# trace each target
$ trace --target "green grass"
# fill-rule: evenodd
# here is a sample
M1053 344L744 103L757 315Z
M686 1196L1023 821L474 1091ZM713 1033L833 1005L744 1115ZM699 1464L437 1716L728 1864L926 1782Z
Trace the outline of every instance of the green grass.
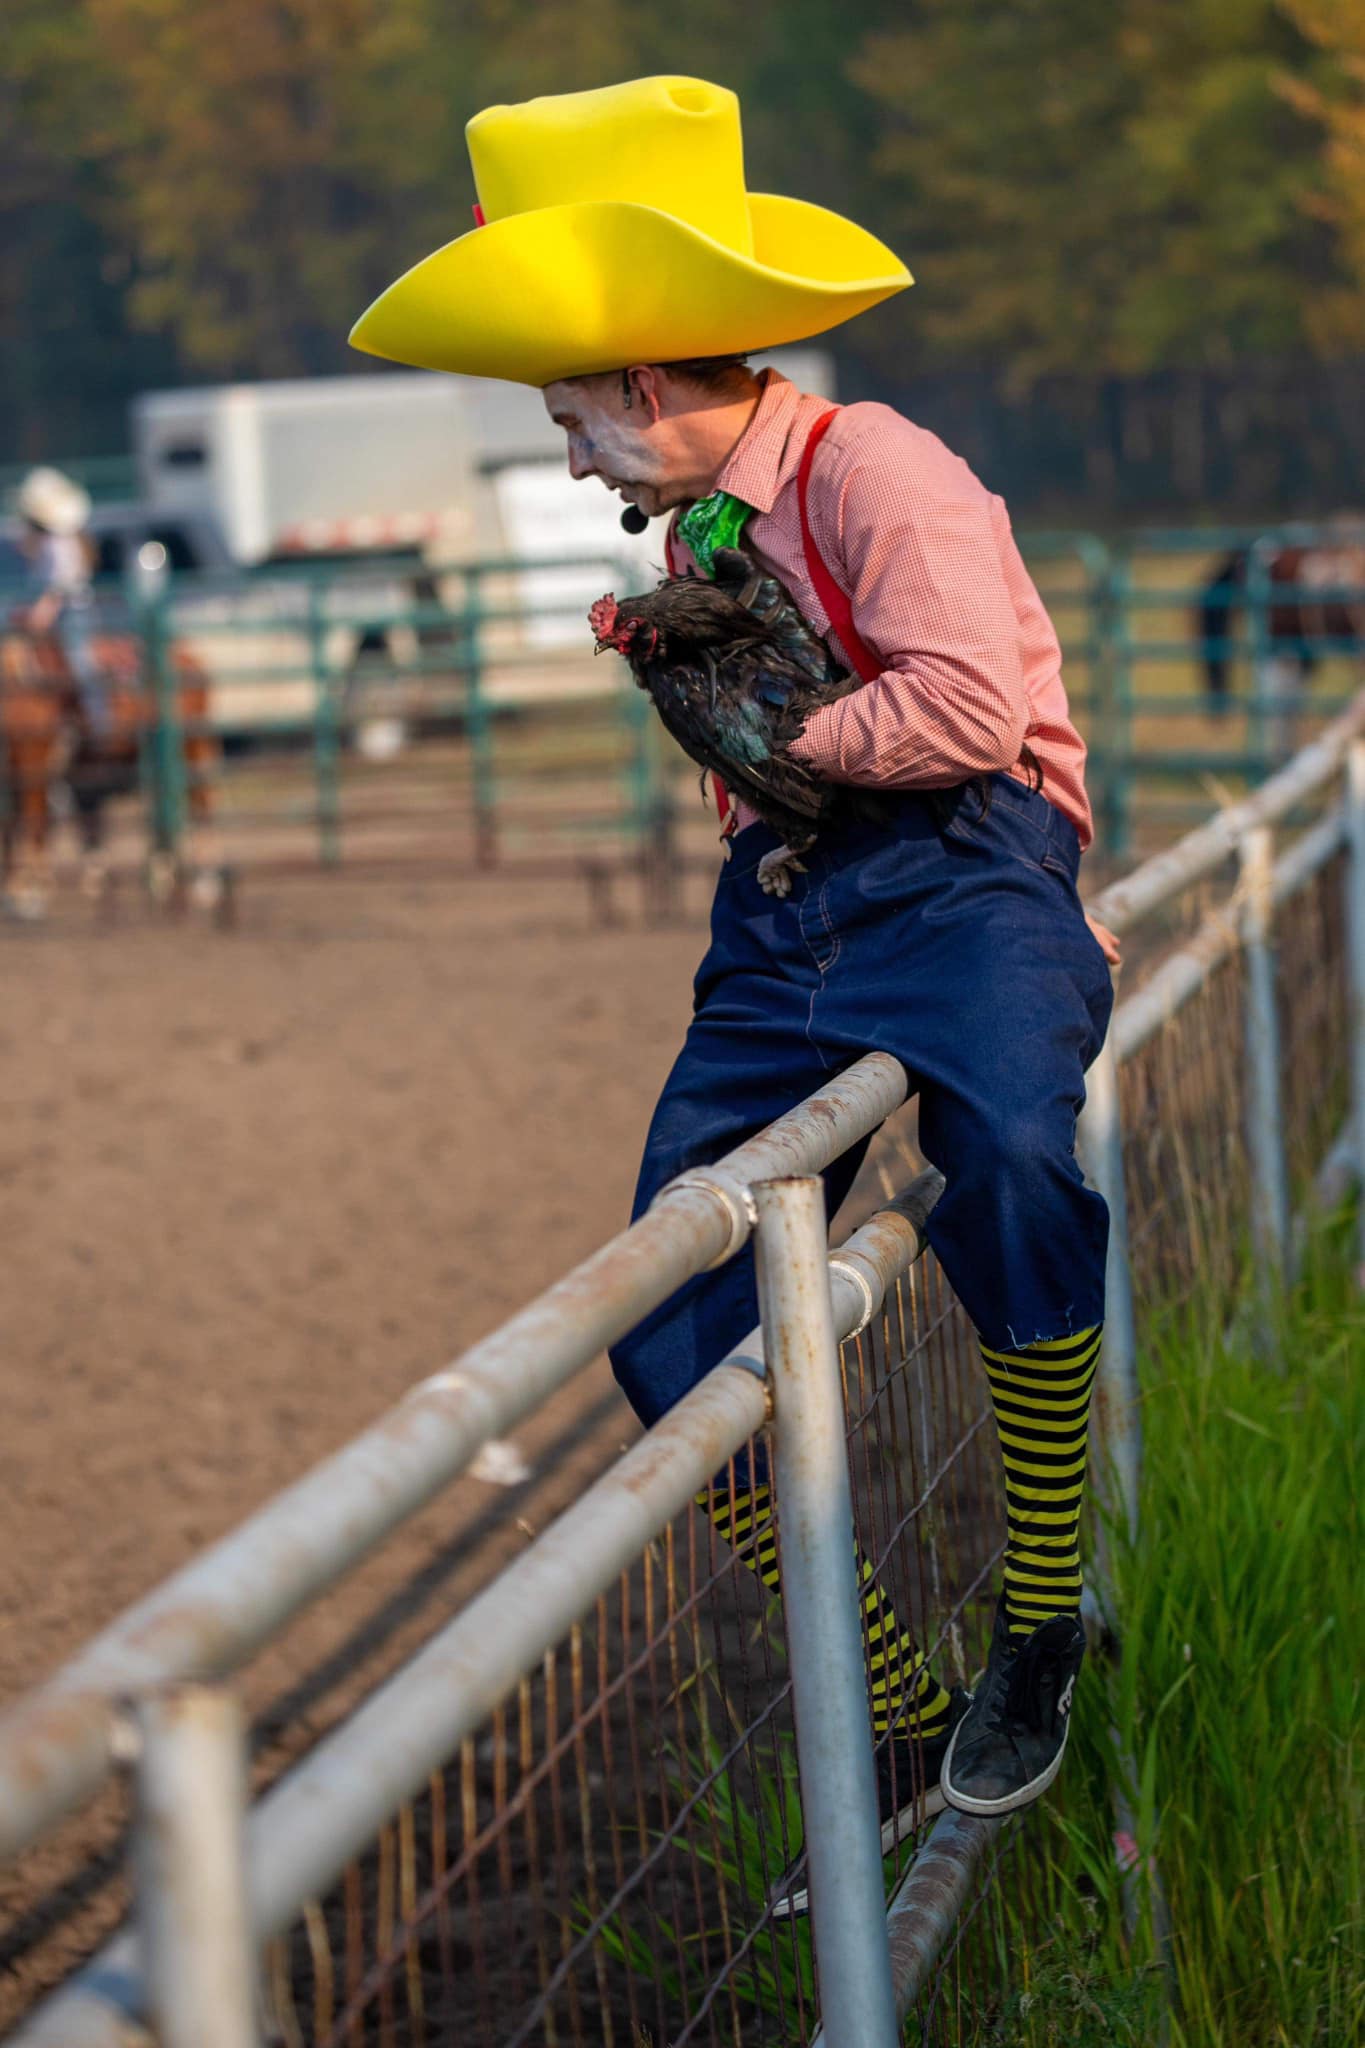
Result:
M1365 2039L1365 1546L1360 1495L1365 1475L1365 1306L1352 1292L1347 1238L1340 1228L1314 1240L1305 1279L1284 1312L1281 1358L1272 1370L1245 1340L1231 1345L1189 1329L1151 1350L1144 1361L1145 1474L1139 1542L1115 1558L1125 1645L1117 1671L1092 1670L1082 1689L1061 1800L1046 1808L992 1919L1034 1983L979 2016L963 2043L1144 2042L1156 2038L1153 1995L1165 1961L1174 1997L1167 2038L1178 2048L1342 2048ZM1141 1924L1131 1942L1124 1935L1110 1796L1122 1749L1135 1759L1136 1781L1126 1787L1136 1816ZM1164 1945L1142 1872L1155 1855L1170 1932ZM1059 2032L1054 2007L1059 1999L1075 2017Z
M674 1798L680 1806L704 1780L714 1777L716 1783L699 1808L702 1825L688 1850L721 1886L732 1905L751 1913L766 1893L772 1872L764 1854L777 1844L801 1842L802 1821L794 1738L785 1733L776 1740L776 1767L761 1781L758 1810L738 1793L736 1778L722 1766L726 1747L718 1730L730 1732L728 1712L709 1669L690 1687L697 1733L684 1750L666 1742L667 1774ZM642 1979L656 1979L679 2011L686 1991L698 2001L708 1988L707 1948L701 1938L658 1913L648 1931L624 1919L608 1923L598 1936L604 1954ZM774 2016L813 2006L816 1991L809 1923L803 1919L786 1923L729 1976L725 2006ZM576 1911L577 1932L588 1926L589 1917L581 1900Z

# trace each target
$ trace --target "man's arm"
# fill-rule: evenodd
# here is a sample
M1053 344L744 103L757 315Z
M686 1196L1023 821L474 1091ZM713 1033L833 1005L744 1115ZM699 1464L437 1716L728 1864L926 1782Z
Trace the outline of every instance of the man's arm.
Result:
M1029 720L1020 656L1019 621L1006 579L995 525L1004 512L963 464L931 436L898 421L895 427L837 454L838 470L811 478L812 524L826 562L851 597L854 625L885 668L877 678L849 696L814 713L790 751L836 782L899 787L951 787L975 775L1013 767L1019 758Z

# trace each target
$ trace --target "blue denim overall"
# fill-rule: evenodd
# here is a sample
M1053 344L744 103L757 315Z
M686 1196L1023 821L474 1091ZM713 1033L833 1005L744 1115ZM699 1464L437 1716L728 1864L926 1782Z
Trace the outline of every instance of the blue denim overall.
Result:
M929 1222L929 1238L950 1282L986 1344L1012 1349L1080 1331L1102 1321L1108 1216L1102 1197L1086 1188L1073 1151L1085 1071L1102 1044L1113 1000L1109 969L1084 919L1075 884L1080 850L1073 825L1042 796L1004 773L991 776L989 805L970 787L936 802L922 793L878 791L888 822L842 821L823 829L785 901L762 893L754 871L778 837L761 823L741 831L716 889L710 947L695 978L693 1021L651 1122L633 1210L638 1217L664 1183L691 1166L715 1160L867 1052L881 1049L902 1061L919 1096L920 1147L948 1182ZM751 1250L691 1281L612 1350L614 1372L643 1422L653 1423L754 1326L758 1316ZM831 1215L852 1183L867 1144L846 1153L824 1175Z

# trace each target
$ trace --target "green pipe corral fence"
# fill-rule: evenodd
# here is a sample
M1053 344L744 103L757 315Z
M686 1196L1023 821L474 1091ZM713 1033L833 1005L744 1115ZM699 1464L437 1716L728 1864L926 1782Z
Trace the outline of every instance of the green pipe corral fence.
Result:
M686 854L689 831L712 861L711 824L687 787L692 771L665 739L620 662L594 660L584 613L593 596L610 585L624 594L639 573L606 555L542 560L492 559L455 565L272 566L247 577L144 575L136 585L103 593L104 624L137 634L149 690L142 746L143 828L148 848L184 860L188 835L211 818L222 859L249 865L337 863L400 857L460 860L485 869L528 858L628 859L662 875ZM1274 555L1286 544L1341 548L1340 528L1151 530L1114 545L1084 531L1025 534L1020 543L1061 640L1069 698L1088 745L1099 850L1122 858L1140 838L1150 845L1261 780L1351 697L1365 647L1365 567L1345 586L1272 583ZM1209 593L1211 578L1235 548L1247 551L1240 583ZM182 688L186 656L208 680L207 700L197 709ZM1273 632L1291 606L1305 607L1300 632L1288 643ZM1225 662L1226 689L1210 693L1203 669L1209 656ZM1362 629L1327 631L1331 606Z

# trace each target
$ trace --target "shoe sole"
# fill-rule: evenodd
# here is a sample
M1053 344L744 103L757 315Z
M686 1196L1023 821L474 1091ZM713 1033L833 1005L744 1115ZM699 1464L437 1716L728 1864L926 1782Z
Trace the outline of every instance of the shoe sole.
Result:
M945 1800L940 1789L934 1786L921 1801L911 1802L882 1825L880 1844L883 1859L904 1845L909 1837L945 1810ZM771 1917L775 1920L803 1917L809 1912L809 1890L804 1888L777 1899L771 1909Z
M1019 1809L1035 1802L1051 1785L1059 1773L1069 1739L1070 1723L1068 1719L1057 1755L1045 1771L1015 1792L996 1800L981 1799L954 1789L951 1783L951 1768L957 1737L964 1723L959 1723L953 1734L940 1772L940 1784L944 1801L954 1810L978 1817L996 1817Z

